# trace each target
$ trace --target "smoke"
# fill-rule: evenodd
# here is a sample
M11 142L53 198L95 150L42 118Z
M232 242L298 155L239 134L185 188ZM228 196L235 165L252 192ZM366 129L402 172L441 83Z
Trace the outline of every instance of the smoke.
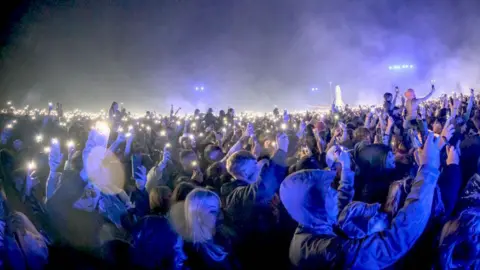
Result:
M244 1L143 1L139 3L124 0L112 5L102 1L64 6L51 3L29 9L11 32L10 42L3 52L1 61L0 86L2 98L34 103L38 107L49 100L63 102L65 108L99 109L108 107L113 99L123 103L132 111L154 110L158 112L168 112L171 103L189 113L195 108L205 109L211 106L217 110L231 106L241 110L270 111L274 105L291 109L304 109L309 105L329 105L334 94L329 82L341 86L344 103L355 104L380 102L385 91L393 91L395 84L402 89L415 88L420 96L428 91L430 80L435 79L440 93L453 91L459 83L465 92L471 87L479 87L479 65L480 31L476 30L480 20L477 15L480 5L479 1L416 1L340 0L318 1L311 0L293 1L286 0ZM387 66L397 64L414 64L415 70L392 72ZM206 87L205 93L196 93L193 88L200 83ZM320 89L315 94L309 91L313 86Z

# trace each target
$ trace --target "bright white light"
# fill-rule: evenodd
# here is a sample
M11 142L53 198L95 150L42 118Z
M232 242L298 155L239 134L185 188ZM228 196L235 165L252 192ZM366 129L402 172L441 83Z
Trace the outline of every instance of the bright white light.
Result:
M52 107L53 105L52 101L51 103L50 101L48 104L49 107Z
M32 161L28 163L27 166L28 170L35 170L36 168L36 163L33 161Z
M50 153L51 152L51 148L49 147L44 147L44 153Z
M73 148L75 146L75 142L73 140L69 140L66 145L67 145L68 148Z
M281 125L281 129L284 130L286 130L287 126L285 123L282 123Z
M171 144L170 143L166 143L165 147L168 148L172 147L171 146Z
M59 142L57 138L52 138L51 143L54 144L58 144Z
M194 135L190 134L188 137L192 140L194 139Z
M96 129L100 134L107 135L110 133L110 129L107 123L102 121L98 121L100 122L97 122L95 127Z
M204 87L199 88L201 89L202 92L204 89Z
M165 130L161 130L160 132L160 136L166 136L166 131Z
M37 136L36 134L35 140L37 143L41 143L43 140L43 135L39 134Z
M412 69L413 69L413 65L410 65L409 68Z
M9 106L13 103L10 101L8 101L7 104Z
M195 90L198 91L199 89L199 87L195 87Z
M127 132L125 136L127 137L125 138L128 138L132 136L132 133L129 132L128 133Z
M394 68L391 66L388 67L390 71L391 70Z
M13 127L13 125L11 124L7 124L6 127L8 129L12 129Z
M197 161L192 161L191 165L194 167L196 167L198 165Z

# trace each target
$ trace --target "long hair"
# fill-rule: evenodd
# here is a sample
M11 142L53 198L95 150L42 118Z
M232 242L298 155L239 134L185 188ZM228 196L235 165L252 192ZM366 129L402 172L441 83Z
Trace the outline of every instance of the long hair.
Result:
M213 243L213 238L216 227L217 216L220 210L220 199L218 195L213 192L203 188L197 188L188 194L185 201L185 221L187 235L196 246L204 249L204 250L214 261L223 261L227 255L223 248Z

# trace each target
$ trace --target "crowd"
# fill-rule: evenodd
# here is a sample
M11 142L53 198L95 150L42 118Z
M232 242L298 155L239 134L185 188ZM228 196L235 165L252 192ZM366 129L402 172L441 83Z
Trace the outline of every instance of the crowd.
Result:
M185 114L172 106L169 114L161 115L151 111L141 116L133 115L115 101L108 111L92 114L77 110L64 112L61 103L41 110L26 107L18 110L10 102L0 115L1 124L0 269L258 269L266 267L273 269L480 269L480 100L473 90L467 95L453 93L436 99L429 98L435 90L434 85L425 98L417 98L413 89L384 94L384 106L332 107L330 111L280 112L277 107L269 114L237 113L233 109Z

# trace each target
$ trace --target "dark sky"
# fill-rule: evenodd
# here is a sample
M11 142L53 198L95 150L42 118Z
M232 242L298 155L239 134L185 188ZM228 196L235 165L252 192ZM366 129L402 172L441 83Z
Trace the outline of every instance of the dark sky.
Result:
M99 109L108 107L113 100L123 102L134 111L144 108L161 111L173 103L188 108L212 106L216 108L234 106L239 109L269 110L274 104L291 109L329 103L329 81L341 85L345 101L351 103L379 101L383 93L395 84L399 84L402 88L417 87L420 94L426 92L428 81L434 77L443 91L448 91L459 82L465 87L474 87L479 83L480 1L398 0L203 0L168 1L153 0L44 1L26 2L13 10L9 9L4 25L0 64L0 87L2 100L11 99L20 104L41 105L50 100L63 102L67 108ZM404 63L418 66L414 71L397 74L388 71L388 65ZM206 91L200 94L193 91L195 85L205 85ZM308 91L313 86L321 90L313 94Z

